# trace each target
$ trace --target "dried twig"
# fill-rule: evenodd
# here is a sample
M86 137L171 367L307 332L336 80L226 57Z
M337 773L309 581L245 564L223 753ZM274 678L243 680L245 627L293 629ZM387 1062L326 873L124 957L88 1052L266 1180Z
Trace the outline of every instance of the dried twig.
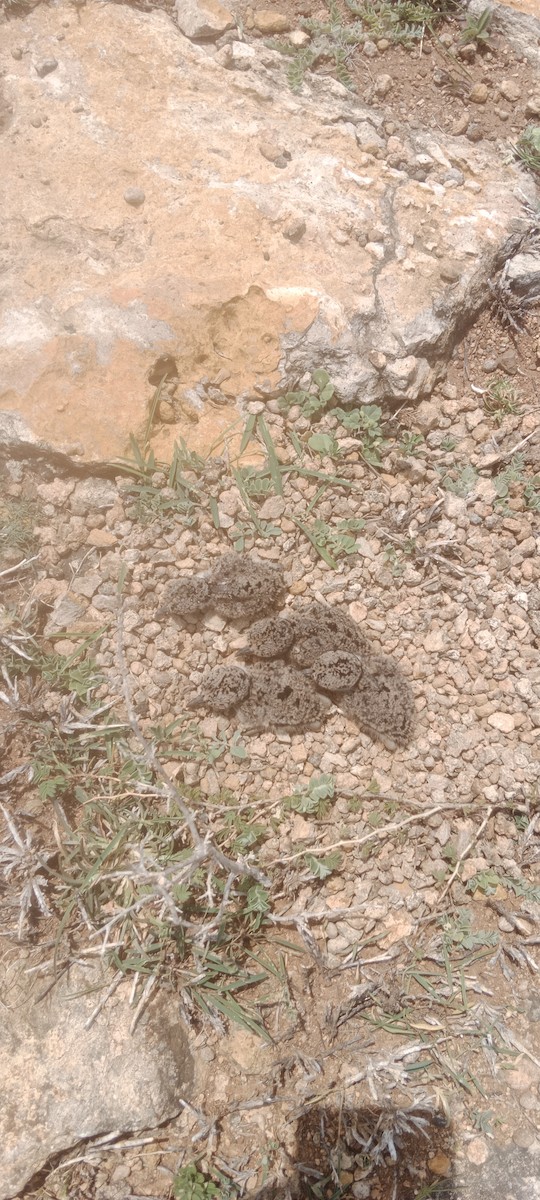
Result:
M494 805L489 807L480 825L459 857L453 870L439 898L439 904L444 899L456 878L464 860L468 855L470 851L479 839L489 820L494 810Z

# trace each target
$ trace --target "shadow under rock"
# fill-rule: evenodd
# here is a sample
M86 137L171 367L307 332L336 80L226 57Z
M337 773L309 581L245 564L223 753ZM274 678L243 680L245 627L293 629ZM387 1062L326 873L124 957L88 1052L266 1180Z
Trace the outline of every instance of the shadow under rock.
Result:
M268 1185L253 1195L253 1200L429 1200L458 1200L455 1179L453 1134L451 1126L444 1116L430 1109L381 1107L345 1108L314 1107L299 1118L296 1134L296 1148L283 1182Z

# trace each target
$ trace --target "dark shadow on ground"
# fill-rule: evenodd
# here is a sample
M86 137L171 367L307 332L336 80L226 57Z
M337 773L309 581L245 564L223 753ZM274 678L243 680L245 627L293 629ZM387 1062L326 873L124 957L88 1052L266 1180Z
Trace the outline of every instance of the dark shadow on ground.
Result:
M457 1200L454 1167L453 1130L445 1118L429 1109L407 1109L367 1107L362 1109L313 1106L298 1119L295 1153L291 1155L290 1169L281 1183L269 1185L255 1194L252 1200Z

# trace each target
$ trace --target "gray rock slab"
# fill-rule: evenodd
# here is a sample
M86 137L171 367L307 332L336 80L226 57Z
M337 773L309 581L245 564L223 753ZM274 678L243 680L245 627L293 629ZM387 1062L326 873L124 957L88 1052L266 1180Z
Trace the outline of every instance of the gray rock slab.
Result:
M514 1146L501 1146L490 1143L488 1159L480 1166L473 1166L467 1163L460 1162L456 1172L460 1200L540 1200L540 1147L538 1143L529 1150Z
M0 1200L14 1197L53 1154L67 1149L83 1139L113 1131L131 1132L156 1126L178 1114L183 1097L189 1095L193 1071L185 1030L173 999L162 994L151 1004L131 1033L134 1010L128 1004L129 988L123 983L105 1004L90 1027L88 1022L102 995L96 974L77 969L54 986L42 1000L38 998L52 981L25 975L20 970L2 980L2 1020L0 1024L0 1072L2 1099L0 1106ZM103 990L111 980L102 979Z

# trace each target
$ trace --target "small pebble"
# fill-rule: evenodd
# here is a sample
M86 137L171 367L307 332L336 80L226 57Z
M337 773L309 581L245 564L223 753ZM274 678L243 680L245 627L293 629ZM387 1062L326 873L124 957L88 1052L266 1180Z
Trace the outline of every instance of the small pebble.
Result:
M522 1126L515 1130L512 1136L513 1143L522 1149L527 1150L531 1149L535 1144L536 1140L534 1132L532 1129Z
M52 57L42 61L38 64L36 64L35 70L39 77L42 78L56 70L58 66L58 62L59 61Z
M487 85L481 82L477 82L472 87L468 97L469 101L476 104L485 104L488 98L489 92Z
M489 1149L487 1144L484 1139L477 1137L472 1139L467 1148L467 1157L470 1162L476 1165L483 1165L487 1160L489 1156Z
M133 207L139 207L145 202L145 193L141 188L131 187L124 192L124 199L126 203Z

